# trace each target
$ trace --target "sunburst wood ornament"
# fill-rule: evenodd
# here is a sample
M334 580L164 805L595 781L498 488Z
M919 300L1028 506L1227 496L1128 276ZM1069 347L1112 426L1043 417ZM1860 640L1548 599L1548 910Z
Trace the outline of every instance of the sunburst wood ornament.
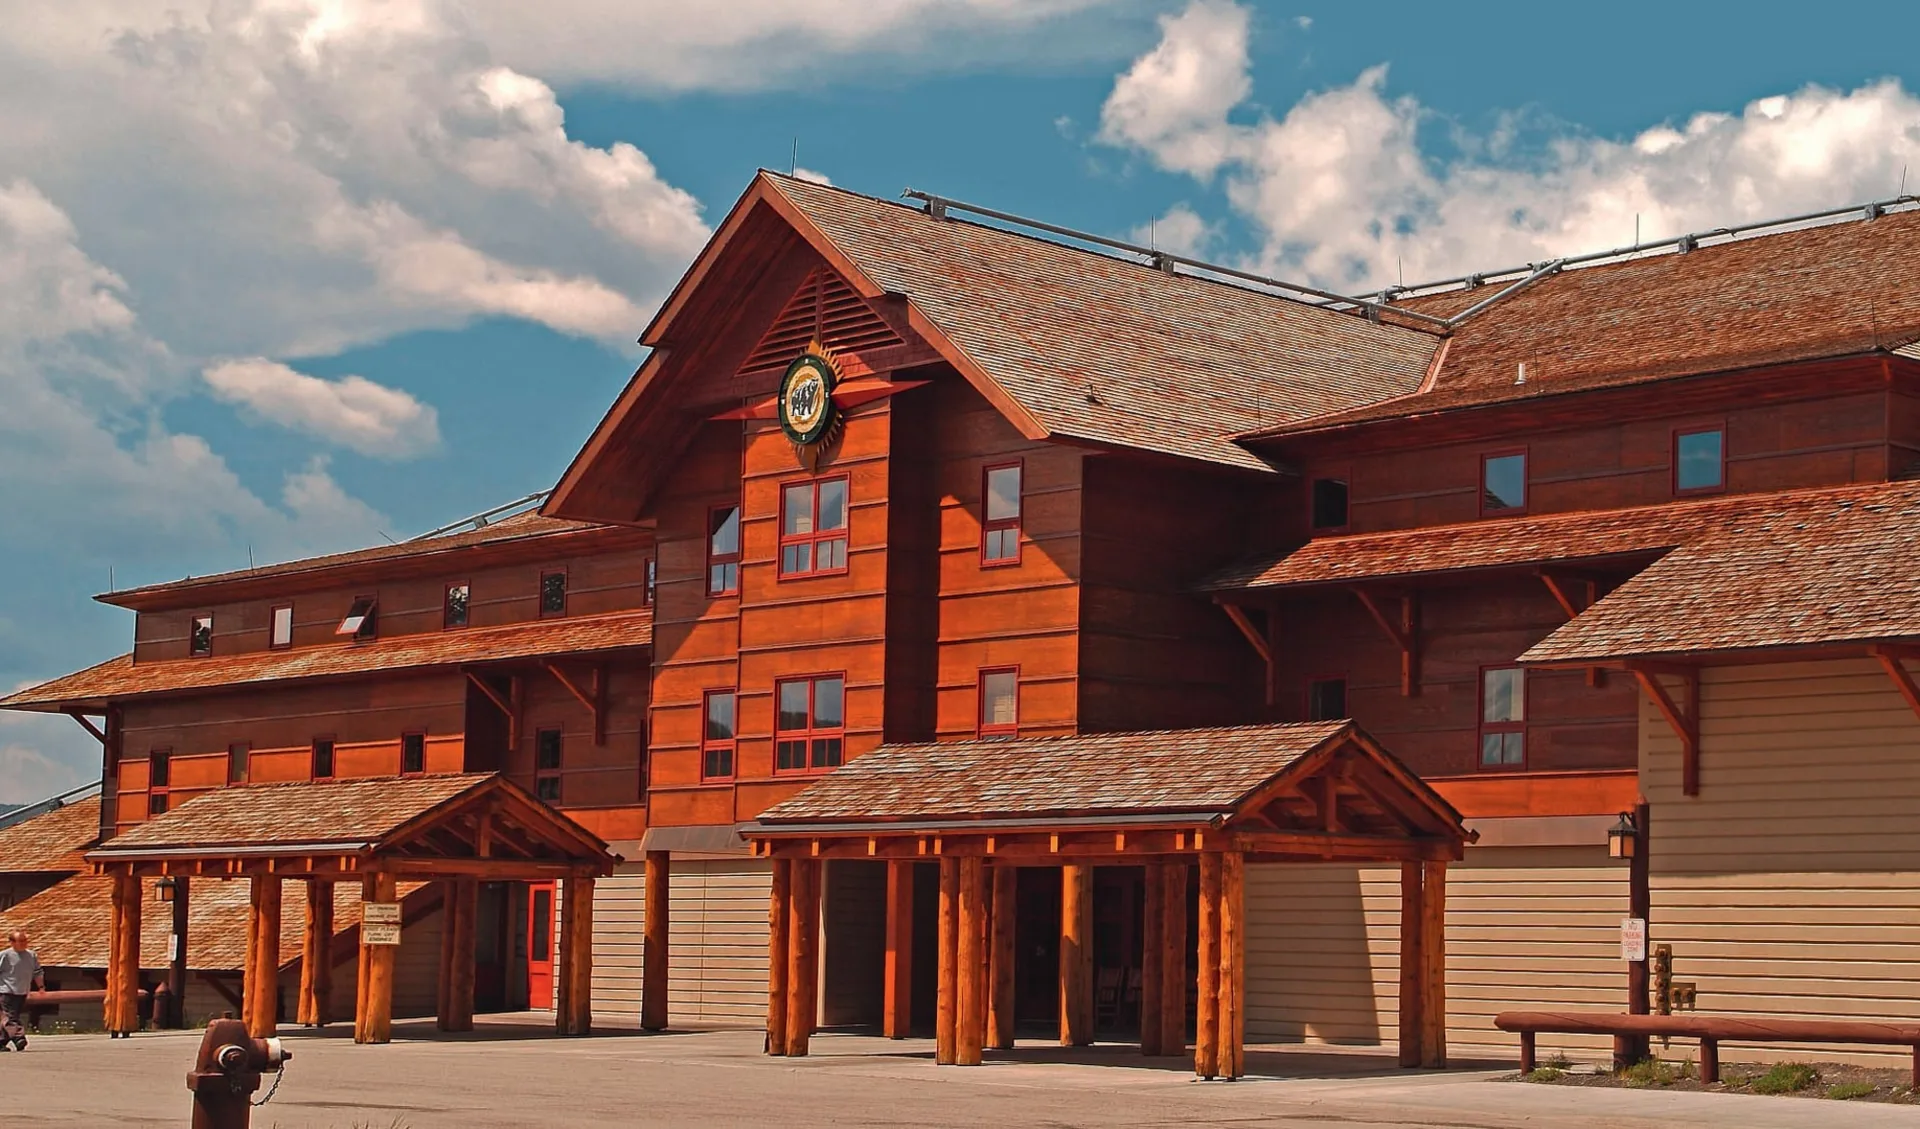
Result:
M787 366L775 395L710 417L716 420L776 419L790 442L801 465L813 474L827 460L843 432L846 411L928 382L924 381L891 381L875 377L844 378L844 365L834 351L815 340Z

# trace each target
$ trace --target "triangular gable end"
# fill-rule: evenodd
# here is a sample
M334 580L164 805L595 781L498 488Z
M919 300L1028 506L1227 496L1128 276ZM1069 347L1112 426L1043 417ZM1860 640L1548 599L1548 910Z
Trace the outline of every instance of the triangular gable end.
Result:
M907 344L839 274L822 265L807 276L740 366L741 374L786 367L808 345L816 342L841 355Z

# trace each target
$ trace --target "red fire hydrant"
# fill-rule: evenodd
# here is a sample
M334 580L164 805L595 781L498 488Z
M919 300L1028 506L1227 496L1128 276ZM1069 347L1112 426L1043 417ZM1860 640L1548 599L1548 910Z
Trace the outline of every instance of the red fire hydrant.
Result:
M249 1129L251 1108L250 1095L260 1088L263 1073L280 1071L283 1063L292 1057L277 1038L257 1039L250 1037L243 1022L236 1019L224 1018L210 1021L200 1046L194 1069L187 1074L186 1085L194 1096L192 1129Z

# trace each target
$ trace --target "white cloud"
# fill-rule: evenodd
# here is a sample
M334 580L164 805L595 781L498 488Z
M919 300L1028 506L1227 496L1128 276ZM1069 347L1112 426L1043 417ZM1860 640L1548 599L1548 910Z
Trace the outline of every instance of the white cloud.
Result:
M284 364L258 357L221 362L204 370L202 376L218 398L242 406L259 417L288 428L312 434L374 457L402 458L436 449L440 441L436 411L408 393L352 374L332 381L301 373Z
M796 178L813 183L824 185L831 185L832 181L827 174L803 167L794 167L793 174Z
M1196 258L1203 257L1218 235L1217 226L1209 223L1187 204L1183 202L1174 205L1152 223L1136 227L1130 234L1131 241L1165 251Z
M1307 96L1282 115L1233 124L1223 92L1249 89L1245 38L1220 31L1233 23L1217 0L1199 0L1165 23L1161 43L1118 78L1107 104L1107 140L1143 152L1163 167L1202 178L1223 173L1229 202L1262 236L1256 266L1309 281L1354 289L1395 281L1401 269L1409 282L1477 269L1492 269L1629 243L1636 229L1653 238L1893 195L1906 164L1920 165L1920 100L1891 79L1843 92L1815 86L1753 102L1738 113L1699 113L1676 125L1661 124L1623 141L1560 131L1535 152L1517 153L1510 129L1463 141L1461 157L1441 162L1421 151L1418 132L1430 115L1412 98L1387 95L1385 67L1370 68L1351 84ZM1167 101L1157 110L1142 110L1157 82Z

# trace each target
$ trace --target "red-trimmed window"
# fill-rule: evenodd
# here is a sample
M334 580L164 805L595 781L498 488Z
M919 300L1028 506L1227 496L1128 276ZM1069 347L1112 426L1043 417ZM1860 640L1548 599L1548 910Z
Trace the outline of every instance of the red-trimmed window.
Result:
M1527 456L1524 450L1486 455L1482 459L1480 512L1484 515L1525 513L1527 506Z
M841 765L844 753L844 676L838 674L780 681L776 684L775 769L781 772L825 770Z
M211 612L194 615L191 620L189 643L189 657L206 657L212 654L213 616Z
M1312 530L1316 532L1330 532L1344 530L1349 526L1349 487L1345 478L1314 478L1310 488L1310 520Z
M981 563L985 566L1018 564L1021 554L1021 527L1023 492L1023 465L1018 462L986 466L983 471Z
M1673 474L1673 491L1676 495L1714 493L1725 489L1725 431L1721 428L1675 431L1672 456Z
M780 576L784 578L840 573L847 571L849 479L846 475L785 484L781 490L780 539Z
M562 794L563 732L557 728L537 730L535 744L535 795L542 801L559 803Z
M1526 763L1526 686L1525 671L1518 667L1483 668L1481 675L1480 767L1484 770L1523 769Z
M1347 705L1347 683L1344 677L1324 677L1309 679L1306 689L1306 721L1344 720L1350 716Z
M981 669L978 676L978 698L979 704L978 735L982 737L1015 736L1018 731L1018 667Z
M739 504L710 508L708 521L709 533L707 560L707 591L710 596L738 595L739 589L739 568L741 541L741 513Z
M404 775L424 774L426 768L425 755L425 744L426 736L424 732L416 731L403 734L401 740L400 772Z
M269 618L269 649L285 649L291 646L293 627L293 609L291 605L279 605L271 608Z
M318 736L312 740L310 775L313 780L332 780L335 776L335 742L332 736Z
M443 629L465 628L469 626L471 609L470 602L471 591L469 583L447 584L443 597Z
M563 571L545 572L540 576L539 591L539 615L543 617L562 616L566 614L568 582L567 574Z
M170 747L151 749L149 756L148 799L148 816L161 815L168 811L170 796L170 762L172 751Z
M250 755L250 743L243 741L230 743L228 751L228 764L227 779L229 784L245 784L248 779Z
M734 778L736 770L737 710L737 691L728 689L706 691L703 702L704 715L701 748L701 775L703 780L729 780Z

